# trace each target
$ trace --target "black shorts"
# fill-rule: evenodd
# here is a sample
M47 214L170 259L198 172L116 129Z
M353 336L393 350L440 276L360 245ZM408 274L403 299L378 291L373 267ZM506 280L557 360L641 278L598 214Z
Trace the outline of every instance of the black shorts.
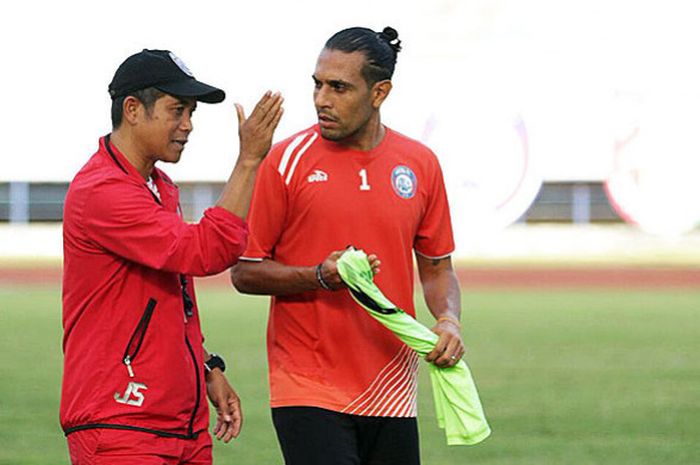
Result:
M420 465L417 418L369 417L345 414L314 407L283 407L272 409L272 417L286 465Z

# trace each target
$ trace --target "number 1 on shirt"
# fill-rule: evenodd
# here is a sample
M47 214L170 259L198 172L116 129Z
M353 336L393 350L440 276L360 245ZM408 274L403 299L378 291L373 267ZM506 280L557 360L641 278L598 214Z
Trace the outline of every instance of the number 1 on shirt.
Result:
M365 170L364 168L359 171L359 175L361 178L360 190L363 191L368 191L372 188L371 187L368 183L367 174L366 168Z

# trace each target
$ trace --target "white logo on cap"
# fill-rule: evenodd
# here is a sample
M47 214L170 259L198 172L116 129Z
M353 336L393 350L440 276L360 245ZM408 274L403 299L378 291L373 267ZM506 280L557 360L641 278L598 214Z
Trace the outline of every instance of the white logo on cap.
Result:
M181 59L171 52L169 52L169 56L178 67L186 74L191 77L194 77L193 74Z

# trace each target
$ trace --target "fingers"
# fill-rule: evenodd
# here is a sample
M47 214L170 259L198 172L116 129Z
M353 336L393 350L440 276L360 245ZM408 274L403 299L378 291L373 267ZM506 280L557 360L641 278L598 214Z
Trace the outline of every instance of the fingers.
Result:
M378 274L380 272L380 268L381 262L377 257L376 255L372 254L367 257L374 275Z
M228 428L228 426L226 422L225 423L219 415L217 418L216 424L213 430L213 433L215 437L219 440L223 437Z
M216 437L221 440L225 443L229 443L237 434L234 434L233 428L233 424L231 422L227 422L226 424L226 428L225 433L220 436L222 437Z
M277 124L273 124L276 119L278 122L281 117L281 112L283 111L282 106L284 99L279 92L276 92L263 106L261 109L262 115L262 124L265 126L275 128Z
M226 429L218 434L216 437L226 443L230 442L233 438L237 438L240 433L242 425L242 413L238 399L230 399L228 405L230 413L231 412L224 424Z
M440 356L441 356L445 349L444 341L441 337L433 350L426 355L425 360L428 362L432 363Z
M321 275L324 282L329 286L331 290L336 290L347 287L338 273L337 262L338 260L346 250L339 250L331 252L321 265Z
M328 259L330 259L335 262L342 256L345 251L346 250L337 250L339 251L334 251L330 253Z
M243 418L242 409L241 411L240 401L236 398L231 401L232 415L231 413L232 418L231 433L233 438L237 438L239 435L242 428Z
M243 419L240 404L240 400L237 398L231 398L225 405L224 410L217 408L217 421L213 431L216 438L226 443L239 436L242 426Z
M435 364L442 367L452 366L456 364L459 360L460 355L462 351L460 347L462 342L457 338L453 338L448 342L447 346L441 355L436 359Z
M218 440L222 440L222 439L226 442L230 441L231 431L232 421L233 423L232 413L229 404L224 404L223 408L217 408L217 422L213 432Z
M272 93L271 91L267 91L258 102L250 115L246 119L241 106L236 104L236 109L238 114L239 124L240 153L239 157L256 162L260 162L270 150L274 132L281 119L283 112L282 104L284 100L279 92Z
M250 119L258 122L262 127L267 128L271 127L274 120L282 117L278 113L282 110L281 106L284 100L279 92L272 93L268 90L260 100L251 114Z
M348 249L332 251L321 264L321 275L325 283L333 290L345 288L346 286L339 274L337 268L337 261ZM368 260L373 273L376 275L380 270L381 261L374 254L368 255Z
M439 333L440 337L434 349L426 355L425 360L440 367L448 367L456 365L464 354L465 350L463 343L459 334L455 334L445 331Z
M238 123L239 131L239 133L241 129L246 120L244 110L241 104L237 103L234 104L235 107L238 119Z
M269 90L264 93L264 94L261 98L256 104L256 105L253 110L253 113L259 112L263 105L267 103L269 100L272 94L273 93Z
M281 103L280 101L280 106L277 112L269 126L272 131L274 131L277 127L282 117L284 112L284 108L281 107Z

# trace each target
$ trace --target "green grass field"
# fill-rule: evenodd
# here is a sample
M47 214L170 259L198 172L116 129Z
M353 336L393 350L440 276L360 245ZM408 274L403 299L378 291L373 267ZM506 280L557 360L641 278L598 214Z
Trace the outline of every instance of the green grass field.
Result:
M496 291L464 292L464 324L470 364L494 433L482 444L469 447L448 447L435 423L427 370L422 371L419 404L422 457L425 465L470 464L691 464L700 461L700 291L599 291ZM59 290L55 288L19 287L0 289L0 464L68 464L65 442L57 421L62 359ZM245 424L241 437L230 445L215 444L215 464L282 464L269 416L264 343L267 298L242 297L224 289L200 291L199 297L209 348L221 353L232 366L230 375L244 402ZM423 307L419 318L429 321Z

